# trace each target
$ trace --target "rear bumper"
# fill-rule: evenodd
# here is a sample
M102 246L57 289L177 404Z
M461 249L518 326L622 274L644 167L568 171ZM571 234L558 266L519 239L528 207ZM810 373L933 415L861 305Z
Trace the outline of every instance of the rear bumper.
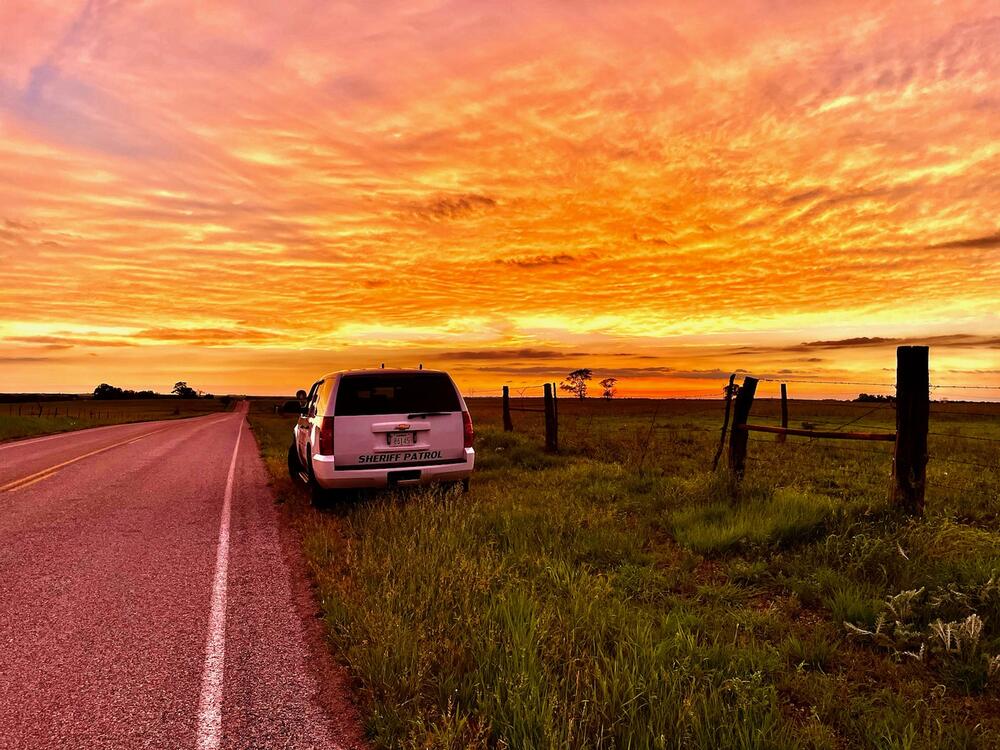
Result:
M325 489L352 488L384 488L390 485L391 476L398 472L408 478L391 481L400 486L464 480L474 472L475 450L467 447L464 451L464 459L458 462L443 464L415 465L409 464L397 468L389 465L368 469L336 469L335 456L313 455L312 460L313 473L318 484Z

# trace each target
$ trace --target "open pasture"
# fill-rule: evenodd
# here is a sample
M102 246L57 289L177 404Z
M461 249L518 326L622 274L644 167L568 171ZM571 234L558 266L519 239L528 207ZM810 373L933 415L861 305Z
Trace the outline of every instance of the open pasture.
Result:
M78 399L13 401L0 403L0 441L10 440L113 424L192 417L226 410L228 403L216 398L184 399L168 397L152 399L120 400L96 400L83 397Z
M752 435L746 477L737 489L724 467L711 471L723 410L721 401L559 401L560 454L542 452L541 414L515 411L515 433L502 432L499 399L469 399L477 429L478 472L469 495L414 492L347 500L316 510L287 478L284 463L292 422L257 401L250 418L287 514L299 528L333 645L359 688L368 731L379 747L1000 748L1000 442L1000 408L986 404L936 404L932 407L927 512L923 519L904 518L886 503L892 446ZM875 404L794 401L789 423L892 430L893 409ZM778 402L756 401L754 421L776 420Z

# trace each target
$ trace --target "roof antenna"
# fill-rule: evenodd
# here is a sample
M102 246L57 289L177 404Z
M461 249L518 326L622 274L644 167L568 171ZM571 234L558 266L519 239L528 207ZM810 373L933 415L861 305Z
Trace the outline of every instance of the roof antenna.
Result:
M380 369L384 369L385 367L385 362L381 363Z
M423 365L421 362L418 366L418 369L421 370L423 369Z

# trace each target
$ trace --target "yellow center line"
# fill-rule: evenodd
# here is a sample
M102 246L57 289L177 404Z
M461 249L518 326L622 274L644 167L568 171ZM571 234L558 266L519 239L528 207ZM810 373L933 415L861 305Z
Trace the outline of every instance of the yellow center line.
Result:
M169 426L157 429L130 439L118 442L89 452L21 478L9 482L0 486L0 492L7 492L21 489L47 478L58 472L62 468L87 458L106 451L135 442L149 436L167 430Z

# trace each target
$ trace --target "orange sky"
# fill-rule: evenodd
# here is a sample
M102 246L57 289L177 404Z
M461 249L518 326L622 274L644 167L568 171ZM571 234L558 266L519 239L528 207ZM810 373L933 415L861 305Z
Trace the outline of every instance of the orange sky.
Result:
M0 390L87 391L99 382L166 389L178 378L215 392L288 393L329 369L376 364L446 366L467 390L543 382L579 365L622 377L621 394L715 394L733 369L796 380L893 381L894 347L900 341L930 341L935 383L1000 384L1000 22L995 2L664 2L282 1L153 2L8 0L0 5ZM801 386L798 394L857 393L862 387Z

